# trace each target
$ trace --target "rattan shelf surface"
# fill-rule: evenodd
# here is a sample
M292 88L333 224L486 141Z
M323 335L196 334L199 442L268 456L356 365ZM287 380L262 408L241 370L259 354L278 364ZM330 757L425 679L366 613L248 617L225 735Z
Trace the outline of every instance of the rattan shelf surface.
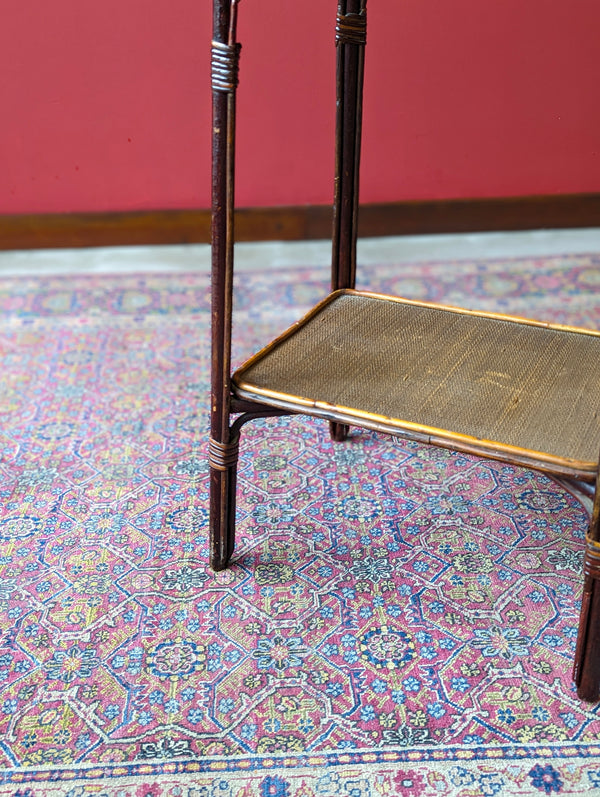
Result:
M600 444L600 423L597 405L600 389L600 333L549 325L503 316L478 313L354 291L338 291L329 296L301 321L243 365L233 376L234 391L239 397L282 408L452 446L459 449L534 464L549 471L591 478L596 471Z

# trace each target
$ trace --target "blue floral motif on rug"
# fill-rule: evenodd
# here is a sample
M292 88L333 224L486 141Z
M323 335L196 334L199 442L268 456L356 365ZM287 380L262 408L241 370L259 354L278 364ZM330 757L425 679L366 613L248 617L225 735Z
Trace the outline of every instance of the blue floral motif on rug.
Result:
M284 797L402 795L584 794L600 788L598 707L580 703L570 682L581 587L582 547L588 512L579 495L541 473L358 430L343 445L330 442L326 423L304 418L265 419L245 426L241 444L236 552L231 568L215 575L207 566L207 416L209 373L209 280L205 274L186 274L1 279L0 526L0 757L3 773L0 795L155 795ZM441 263L375 267L376 290L593 327L600 304L597 256L580 255L531 260ZM319 268L245 274L236 289L236 362L288 325L326 292L326 273Z

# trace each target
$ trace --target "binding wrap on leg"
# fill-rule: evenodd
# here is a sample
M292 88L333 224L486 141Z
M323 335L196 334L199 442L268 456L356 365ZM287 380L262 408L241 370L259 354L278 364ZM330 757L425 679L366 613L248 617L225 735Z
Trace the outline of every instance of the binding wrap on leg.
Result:
M589 579L600 579L600 542L592 539L589 533L586 536L586 545L584 563L584 577L587 584Z
M581 679L582 666L587 644L590 608L595 582L600 580L600 542L593 539L588 531L586 535L586 545L584 557L583 571L584 579L579 628L573 672L573 680L578 687Z
M364 7L360 13L338 14L336 26L336 43L343 44L366 45L366 10Z
M237 87L239 80L239 58L241 47L240 43L229 44L213 41L211 53L211 73L212 89L216 91L228 93L234 92Z
M221 471L225 471L236 465L239 453L239 435L227 443L221 443L211 438L209 440L209 464L211 468Z

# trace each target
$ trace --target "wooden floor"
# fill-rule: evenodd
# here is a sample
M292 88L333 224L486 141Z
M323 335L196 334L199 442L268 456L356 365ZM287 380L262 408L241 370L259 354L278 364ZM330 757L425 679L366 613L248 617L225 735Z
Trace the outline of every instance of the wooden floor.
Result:
M359 240L358 259L359 267L376 264L458 259L464 258L531 257L556 254L600 252L600 227L583 229L547 230L501 233L443 234L436 235L373 237ZM182 245L120 246L61 249L10 250L0 252L0 275L53 274L70 274L132 272L208 271L210 267L210 248L208 244ZM331 259L331 244L325 240L287 242L279 241L236 244L236 271L270 268L278 269L299 266L328 266Z

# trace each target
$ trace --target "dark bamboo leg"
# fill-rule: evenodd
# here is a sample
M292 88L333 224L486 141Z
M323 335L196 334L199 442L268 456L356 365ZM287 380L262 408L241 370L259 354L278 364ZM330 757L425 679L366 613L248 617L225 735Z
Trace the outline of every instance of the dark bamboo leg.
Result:
M341 442L345 441L348 435L350 427L346 424L339 422L334 421L330 421L329 425L330 427L330 435L331 439L335 442Z
M230 430L231 385L230 381L231 359L232 289L233 284L235 111L239 46L235 39L237 0L214 0L213 11L212 76L213 103L212 176L212 295L211 434L209 452L210 476L210 564L216 571L226 567L234 547L235 535L235 494L238 442Z
M356 254L358 215L360 151L362 124L362 100L366 35L366 0L339 0L336 31L337 65L336 93L337 97L334 208L331 289L354 288L356 276ZM346 438L349 427L345 424L330 422L330 432L332 439L339 442Z
M579 698L588 702L598 702L600 698L600 470L598 471L592 516L586 540L586 547L584 563L584 584L573 675Z
M211 439L210 466L210 519L211 529L210 552L210 563L212 568L217 571L225 569L233 552L235 542L235 525L237 468L238 452L237 440L232 440L217 450L215 441Z

